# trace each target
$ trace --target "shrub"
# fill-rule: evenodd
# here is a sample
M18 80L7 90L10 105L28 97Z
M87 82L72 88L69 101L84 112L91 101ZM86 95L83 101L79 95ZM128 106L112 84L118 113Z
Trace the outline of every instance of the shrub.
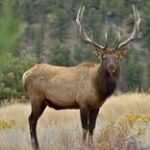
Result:
M35 59L34 58L30 56L25 54L26 55L22 55L19 57L14 57L11 55L7 55L5 58L1 60L0 69L0 99L2 100L7 98L16 97L21 97L23 93L22 82L22 76L25 71L26 70L30 67L35 63Z
M115 124L113 125L111 125L101 130L100 138L99 143L96 149L99 150L136 150L134 149L139 150L148 148L149 149L150 147L149 142L146 141L146 133L149 133L150 129L149 127L150 119L150 114L140 115L142 114L129 114L127 115L126 115L117 120Z
M0 130L7 129L12 127L15 126L16 122L15 124L15 120L0 120Z

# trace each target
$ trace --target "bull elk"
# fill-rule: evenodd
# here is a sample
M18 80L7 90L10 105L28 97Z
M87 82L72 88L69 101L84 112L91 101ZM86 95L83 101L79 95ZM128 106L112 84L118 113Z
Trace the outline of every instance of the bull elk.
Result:
M107 33L105 33L105 37L106 41L105 46L103 46L97 43L91 38L87 34L84 28L81 24L83 14L85 7L80 7L77 14L76 22L79 28L79 33L82 40L93 45L96 49L97 54L101 59L101 64L91 63L83 63L76 66L70 67L64 67L56 66L48 64L38 64L26 71L23 75L23 84L28 98L31 102L32 111L29 117L29 122L31 138L33 148L37 150L39 147L36 130L37 122L46 107L49 106L57 110L64 109L80 109L80 116L82 125L83 133L83 140L86 140L87 134L89 134L89 142L92 142L93 133L95 126L97 116L100 108L108 97L112 95L116 88L119 77L120 67L120 58L125 55L126 51L122 48L131 41L135 40L138 36L140 23L141 21L138 10L133 6L134 17L135 19L135 23L132 34L125 40L122 43L120 39L120 35L118 32L118 43L115 48L108 48L107 45Z

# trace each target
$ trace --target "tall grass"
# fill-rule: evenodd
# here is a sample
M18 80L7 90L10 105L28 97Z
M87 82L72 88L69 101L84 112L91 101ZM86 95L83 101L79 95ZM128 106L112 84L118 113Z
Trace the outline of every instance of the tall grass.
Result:
M91 149L104 149L109 150L110 147L105 145L110 139L114 140L108 144L111 146L116 146L110 150L117 150L117 144L113 144L117 142L119 147L118 139L122 135L127 134L121 130L118 126L123 118L128 114L132 115L137 114L145 115L150 113L150 95L144 94L145 93L139 94L129 94L114 96L108 99L101 109L98 116L96 128L94 136L94 142L95 148ZM82 133L79 112L79 110L66 110L56 111L47 107L45 111L39 120L37 129L38 133L39 142L42 150L72 150L89 149L87 145L82 143L81 136L82 138ZM28 125L28 117L30 113L31 109L29 104L19 104L15 103L8 106L2 107L0 109L0 123L3 124L3 122L10 125L3 127L5 128L0 128L0 150L29 150L31 149L29 128ZM144 133L139 137L139 141L145 140L145 146L147 141L149 143L148 139L150 139L149 124L148 122L144 127L142 119L140 125L133 125L130 129L125 131L131 132L129 131L134 131L132 128L142 128ZM127 119L127 123L131 121ZM129 149L127 150L131 150L132 145ZM126 139L126 136L122 137ZM147 134L144 132L146 130ZM13 121L13 124L10 122Z

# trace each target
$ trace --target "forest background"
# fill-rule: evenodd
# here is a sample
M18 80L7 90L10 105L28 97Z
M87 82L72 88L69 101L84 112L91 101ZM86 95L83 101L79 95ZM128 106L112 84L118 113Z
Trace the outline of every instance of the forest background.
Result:
M122 40L126 39L131 34L134 23L134 18L132 8L133 3L138 8L142 20L139 38L127 46L126 49L128 52L127 56L121 61L121 76L119 84L118 91L125 92L150 92L150 43L149 45L150 37L150 0L112 0L114 1L106 0L40 0L1 0L0 3L0 101L14 97L18 97L21 101L23 98L23 89L21 79L23 72L37 63L49 63L54 65L67 66L73 66L83 62L99 62L99 61L93 52L94 48L82 42L80 39L77 26L75 22L76 15L79 7L84 5L86 8L84 16L83 23L89 35L92 34L95 40L104 46L104 33L108 30L109 46L113 47L117 41L117 32L120 31Z

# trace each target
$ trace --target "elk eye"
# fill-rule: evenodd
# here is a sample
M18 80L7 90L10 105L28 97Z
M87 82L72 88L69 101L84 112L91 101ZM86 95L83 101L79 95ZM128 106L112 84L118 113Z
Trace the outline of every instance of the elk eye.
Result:
M114 57L117 59L115 60L119 60L119 56Z
M103 54L102 59L104 59L105 61L106 57L105 54L104 56Z

